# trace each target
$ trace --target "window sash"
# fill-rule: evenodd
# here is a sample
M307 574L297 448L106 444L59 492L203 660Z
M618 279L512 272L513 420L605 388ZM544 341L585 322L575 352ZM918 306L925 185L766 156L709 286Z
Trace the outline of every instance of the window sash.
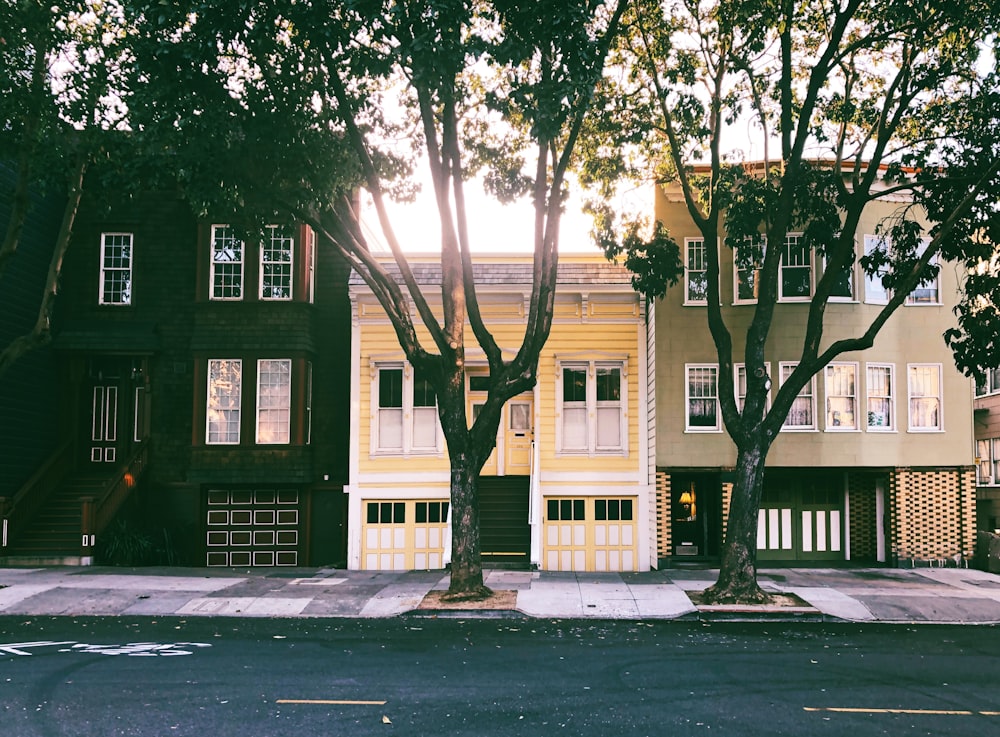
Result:
M890 431L895 430L893 378L893 367L889 365L877 365L869 364L866 368L867 414L867 426L869 430L880 431Z
M851 430L857 429L857 398L856 365L852 364L829 364L826 369L826 380L825 389L827 406L826 429Z
M686 238L685 243L686 256L685 271L685 304L707 304L707 252L704 239L694 238Z
M102 237L101 258L101 274L99 303L103 305L131 305L132 272L132 245L133 237L131 233L103 233Z
M886 304L889 300L889 293L882 283L882 277L886 274L886 269L881 269L874 274L865 273L865 302L875 304ZM864 239L864 252L866 256L877 250L889 250L888 241L882 237L865 234Z
M589 361L585 363L561 364L559 372L561 386L559 391L560 405L559 451L574 453L620 453L625 451L623 364Z
M940 430L943 426L942 420L941 391L941 370L939 365L909 365L908 370L909 416L910 430Z
M917 286L907 295L906 302L907 305L940 305L940 270L937 275L930 281ZM916 253L917 257L921 257L930 244L930 238L922 238ZM930 264L938 264L938 257L936 253L931 259Z
M290 439L291 391L291 359L262 359L257 361L257 424L256 443L261 444L288 444Z
M267 239L262 245L260 255L260 299L265 300L291 300L293 281L293 238L287 235L277 226L269 226L267 230Z
M991 440L992 450L992 479L994 485L1000 485L1000 438L995 438Z
M687 430L719 430L718 375L718 366L712 366L688 366L686 373Z
M399 453L420 452L436 452L439 448L439 422L436 395L430 382L415 373L411 366L380 366L376 370L376 386L373 400L376 404L374 438L375 451Z
M238 359L209 359L208 364L206 409L206 444L240 444L241 404L242 361Z
M797 395L782 425L782 429L815 430L815 377L811 377ZM796 367L797 363L780 363L779 370L781 383L784 384Z
M734 250L735 302L755 302L758 297L760 270L763 262L766 249L766 237L761 236L755 240L748 236L745 241L743 246Z
M244 258L245 244L235 236L235 232L230 226L220 225L212 225L211 261L211 300L242 300L243 294Z
M807 300L811 298L812 292L812 250L804 244L803 234L789 233L786 237L780 265L779 298L786 301Z

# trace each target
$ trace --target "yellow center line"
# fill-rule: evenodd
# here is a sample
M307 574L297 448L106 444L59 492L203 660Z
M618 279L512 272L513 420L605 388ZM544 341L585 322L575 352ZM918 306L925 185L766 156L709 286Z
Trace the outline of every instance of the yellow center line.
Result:
M325 705L383 705L387 703L385 700L334 700L312 699L279 699L274 703L279 704L302 704Z
M1000 712L986 711L956 710L905 709L899 708L863 708L841 707L803 707L805 711L816 712L855 713L884 714L929 715L956 715L967 716L971 715L990 716L1000 716Z

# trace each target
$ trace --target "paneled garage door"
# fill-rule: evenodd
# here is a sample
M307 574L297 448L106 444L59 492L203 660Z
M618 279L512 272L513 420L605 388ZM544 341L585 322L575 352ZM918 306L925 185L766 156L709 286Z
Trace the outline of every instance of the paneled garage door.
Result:
M635 497L595 498L549 498L545 500L544 540L543 561L546 570L580 571L634 571L637 565L637 540L635 516Z
M298 565L299 557L300 492L295 489L232 489L228 490L209 490L207 494L206 565L212 567L293 566Z

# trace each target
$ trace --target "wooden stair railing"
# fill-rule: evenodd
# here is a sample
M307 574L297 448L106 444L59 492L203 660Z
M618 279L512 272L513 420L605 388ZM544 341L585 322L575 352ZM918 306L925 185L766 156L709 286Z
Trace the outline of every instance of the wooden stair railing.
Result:
M150 442L148 440L139 445L116 476L110 481L99 498L88 497L81 500L81 555L92 555L97 536L107 528L117 511L136 487L148 463Z
M13 544L50 497L70 473L73 466L72 459L72 443L66 442L52 453L11 498L0 497L0 552L4 552Z

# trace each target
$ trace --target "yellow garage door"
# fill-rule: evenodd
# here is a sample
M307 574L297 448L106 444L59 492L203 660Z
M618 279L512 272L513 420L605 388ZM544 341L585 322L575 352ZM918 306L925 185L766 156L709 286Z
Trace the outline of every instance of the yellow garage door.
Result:
M449 503L445 501L425 500L366 500L363 504L365 521L362 526L362 567L367 570L414 570L439 569L444 567L444 543L447 524Z
M574 498L570 497L548 497L545 504L546 514L543 523L543 560L545 570L580 571L635 571L637 563L637 541L635 517L635 497Z

